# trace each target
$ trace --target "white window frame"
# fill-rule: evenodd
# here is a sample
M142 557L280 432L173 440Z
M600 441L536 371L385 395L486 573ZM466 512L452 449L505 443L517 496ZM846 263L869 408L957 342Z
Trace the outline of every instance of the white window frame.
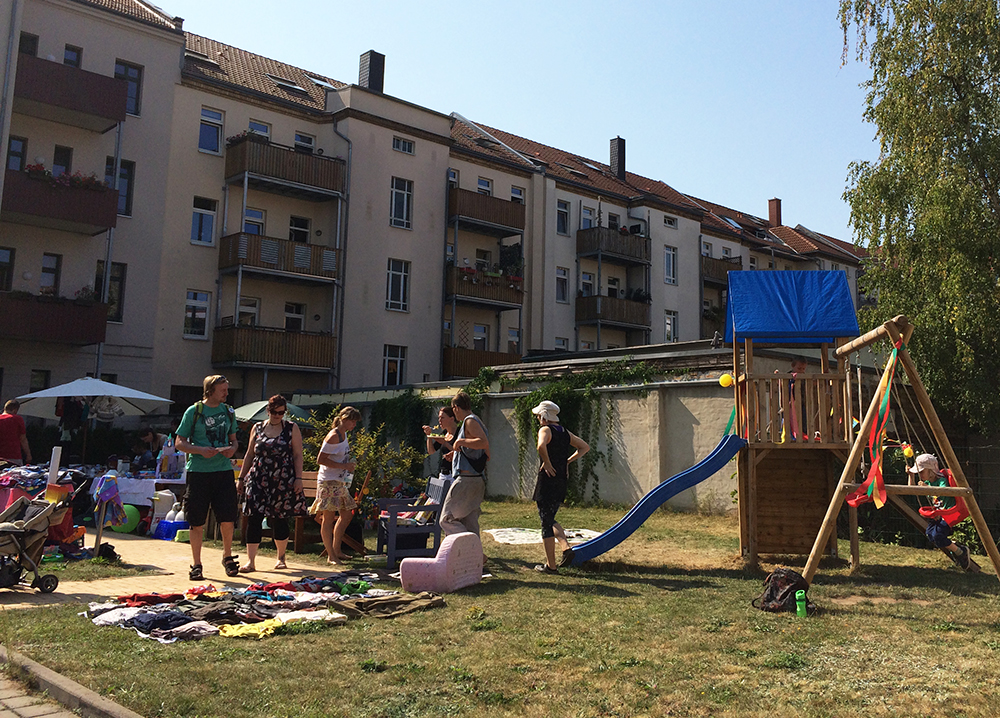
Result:
M211 324L211 292L188 289L186 292L185 315L183 330L183 338L187 339L204 340L208 340L209 336L209 328ZM193 308L196 312L200 309L204 309L204 331L201 333L188 333L188 315Z
M383 350L383 365L382 382L383 386L402 386L405 382L405 376L407 347L399 345L390 345L386 344ZM391 362L396 362L396 382L389 385L389 367Z
M392 149L399 152L410 155L415 155L415 142L398 136L394 136L392 142Z
M748 266L749 270L758 270L758 260L756 256L750 255L748 261Z
M721 250L722 252L722 258L727 259L732 258L732 251L730 247L726 246L722 246Z
M316 138L312 135L298 131L294 132L294 150L307 154L313 154L316 149L315 143Z
M507 344L508 353L519 354L520 352L520 329L513 327L509 327L508 330L508 346Z
M492 271L492 251L480 248L476 248L475 267L477 271L484 272Z
M246 207L243 222L242 232L249 234L256 234L260 236L265 236L266 224L266 211L254 208ZM259 233L247 232L247 225L259 227Z
M596 216L596 212L594 208L581 205L581 214L580 229L588 229L595 226Z
M609 229L619 230L621 227L620 215L616 213L608 213L608 225Z
M225 112L210 107L202 106L200 116L198 148L200 152L215 155L221 155L223 148L223 141ZM202 147L201 134L203 127L211 128L215 130L217 149L214 150Z
M621 289L621 281L619 277L609 276L607 279L607 286L605 294L610 298L623 298L624 295ZM612 291L614 291L614 295L612 295Z
M239 326L249 326L254 327L259 326L260 310L261 299L253 297L240 296L239 303L238 314L236 318L236 324ZM241 320L244 316L249 317L250 321L246 323Z
M460 174L459 170L453 168L449 168L447 175L447 182L450 187L459 188L459 180Z
M477 193L487 196L493 196L493 182L490 178L479 177L477 181Z
M668 215L664 215L663 220L666 227L674 229L678 229L678 222L677 218Z
M290 215L289 220L289 240L293 241L300 244L308 244L310 238L312 225L310 218L302 217L294 215ZM304 227L295 225L296 220L306 223Z
M271 124L250 118L248 122L248 131L254 134L270 140L271 134Z
M586 297L595 295L595 289L598 293L600 288L595 288L595 276L592 272L581 272L581 290L582 296Z
M285 302L284 314L285 320L284 327L286 331L294 332L299 331L305 331L306 321L306 304L297 302ZM289 320L299 320L301 328L297 330L289 327Z
M594 342L589 340L580 340L580 351L590 351L594 350L595 346Z
M679 341L678 334L678 313L673 310L665 310L664 317L664 343L675 343Z
M412 229L413 181L398 177L391 177L390 207L390 226L403 229ZM396 216L397 200L401 200L402 216Z
M387 262L387 276L385 309L391 311L408 312L409 277L410 271L410 261L390 257Z
M571 235L570 216L571 206L569 201L561 200L557 200L556 225L557 234L567 236ZM564 227L565 231L560 231L559 227L560 223L560 217L564 217Z
M841 267L839 263L837 263L831 262L830 267L830 271L841 271Z
M215 232L218 207L218 201L210 198L195 196L193 199L192 209L191 244L197 246L214 246L215 242ZM196 222L199 228L198 237L205 237L204 226L206 221L205 217L210 218L211 227L207 241L195 238L195 230ZM199 200L213 205L212 209L198 206Z
M442 329L442 335L443 344L446 348L452 346L452 324L450 320L443 320Z
M711 242L706 241L702 240L701 245L701 252L702 256L713 258L713 246Z
M677 261L678 252L677 248L669 245L664 245L664 283L677 286L678 282Z
M555 337L554 346L555 350L569 351L569 339L566 337Z
M520 187L516 186L511 186L511 202L522 205L525 204L525 188Z
M564 267L556 267L555 301L559 303L569 304L569 269Z

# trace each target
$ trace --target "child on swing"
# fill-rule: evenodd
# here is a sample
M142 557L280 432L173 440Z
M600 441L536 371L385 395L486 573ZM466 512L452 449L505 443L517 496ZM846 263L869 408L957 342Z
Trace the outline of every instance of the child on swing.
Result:
M921 507L920 512L929 522L925 532L928 539L937 547L946 550L954 562L965 571L970 568L970 553L967 546L955 543L949 538L956 524L968 517L969 513L964 500L946 496L937 498L933 507ZM919 485L945 487L950 486L950 471L940 471L936 457L930 454L920 454L916 458L913 466L907 469L910 473L915 474Z

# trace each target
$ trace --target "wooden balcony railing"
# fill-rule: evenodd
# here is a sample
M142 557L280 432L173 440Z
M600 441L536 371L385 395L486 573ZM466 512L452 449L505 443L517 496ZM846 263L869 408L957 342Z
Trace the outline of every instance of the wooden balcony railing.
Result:
M62 298L29 295L21 292L0 292L0 335L6 339L58 343L81 346L103 342L106 334L108 304Z
M728 283L728 272L742 269L742 257L720 258L715 258L701 255L700 260L700 269L702 280L707 279L726 284Z
M296 185L305 188L315 188L330 193L343 192L345 180L345 165L344 160L300 152L289 147L257 139L248 138L230 145L226 152L226 178L232 178L247 172L254 175Z
M483 303L493 303L519 306L523 304L523 279L519 277L510 277L506 275L488 273L469 268L460 268L450 264L447 268L447 281L446 288L447 294L477 300Z
M599 251L602 255L607 255L608 261L622 260L628 263L649 264L651 260L651 244L650 239L637 235L623 234L618 230L605 227L590 227L592 228L577 230L577 255L596 255Z
M107 131L126 118L127 84L124 80L87 71L44 59L24 54L18 54L13 106L14 112L99 132Z
M516 353L495 352L470 349L462 347L444 347L443 371L444 377L475 377L481 368L486 367L521 363L521 356Z
M2 203L2 220L33 225L93 236L115 226L117 221L118 195L113 190L106 188L65 187L52 184L51 180L44 178L32 178L25 172L6 170Z
M523 231L525 226L525 206L522 204L453 187L449 191L449 213L451 217L460 216L467 219L476 220L499 227L509 228L518 232Z
M313 245L289 240L244 233L239 233L226 236L220 239L219 269L223 270L239 266L266 270L278 273L285 273L332 279L336 278L338 254L335 249L319 245Z
M329 334L287 331L283 329L248 326L215 327L213 334L212 361L215 366L264 366L298 368L321 370L330 369L334 366L336 341L335 337Z
M794 377L788 373L741 376L738 385L738 419L742 428L742 436L747 437L751 444L780 445L792 448L806 448L810 446L848 446L850 413L847 409L846 378L839 374L799 374Z
M642 327L651 327L650 307L647 303L624 299L601 296L576 297L576 322L592 322L598 320L603 322Z

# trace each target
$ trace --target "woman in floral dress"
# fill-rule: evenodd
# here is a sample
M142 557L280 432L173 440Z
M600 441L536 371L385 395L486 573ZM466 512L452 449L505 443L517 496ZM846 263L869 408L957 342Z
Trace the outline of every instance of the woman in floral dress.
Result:
M252 428L238 483L238 489L247 519L246 541L248 560L240 569L241 574L255 571L255 560L262 535L262 524L265 516L273 532L277 553L276 569L284 569L289 532L289 518L306 513L307 505L302 489L303 451L301 431L294 422L286 421L287 401L280 395L275 395L268 400L268 419L257 424Z

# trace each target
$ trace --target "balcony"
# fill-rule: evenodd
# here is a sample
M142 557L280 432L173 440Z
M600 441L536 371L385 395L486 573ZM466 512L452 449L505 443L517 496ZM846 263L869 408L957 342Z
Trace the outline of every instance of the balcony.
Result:
M25 172L6 170L0 217L3 221L32 225L89 235L98 234L117 225L118 194L107 188L95 189L54 185L50 179L34 179Z
M599 253L602 259L614 263L629 265L649 265L651 261L651 243L649 239L638 235L624 234L618 230L605 227L590 227L592 228L577 230L577 256L597 256Z
M480 369L484 367L507 365L521 363L521 356L516 353L496 352L471 349L460 347L445 347L443 359L443 377L474 377L478 375Z
M715 258L702 255L700 258L700 269L702 280L726 286L728 286L728 272L742 269L742 257L720 258Z
M455 296L458 301L495 307L516 308L523 305L523 279L519 277L510 277L506 275L486 272L470 268L461 268L451 265L446 268L447 276L446 293L449 297Z
M240 182L246 172L250 188L311 201L327 201L342 194L345 183L345 164L343 160L297 151L293 148L262 140L247 137L227 147L225 172L228 183Z
M292 332L277 328L266 328L251 326L216 327L213 333L212 362L215 367L248 367L293 369L308 371L330 371L334 365L336 342L335 337L329 334L302 332Z
M126 81L24 54L18 54L14 92L13 112L103 133L113 128L126 118L127 87Z
M328 247L245 233L239 233L226 236L220 239L219 269L224 272L233 272L241 266L245 271L288 278L329 283L335 281L338 263L338 251Z
M646 303L632 300L600 296L576 297L576 322L581 323L593 323L600 322L627 328L640 328L647 329L651 326L650 315L650 305Z
M21 292L0 292L0 335L6 339L45 342L82 346L103 342L105 338L108 306L102 303L32 295Z
M518 203L453 187L449 189L448 202L449 219L465 224L470 223L475 224L480 232L500 237L523 233L525 225L525 205Z

